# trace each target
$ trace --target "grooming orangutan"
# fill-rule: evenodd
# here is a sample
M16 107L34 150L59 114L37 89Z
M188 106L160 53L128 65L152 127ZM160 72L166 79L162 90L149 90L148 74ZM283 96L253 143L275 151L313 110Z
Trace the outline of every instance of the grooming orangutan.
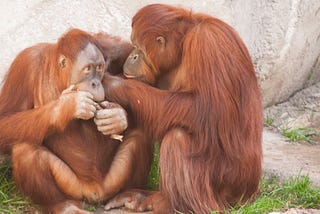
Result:
M105 209L123 206L136 211L152 210L156 213L172 213L176 210L185 213L209 213L214 210L223 212L225 208L249 200L257 192L261 173L261 159L262 109L260 93L253 65L246 47L234 29L220 20L204 14L196 13L180 8L165 5L153 4L141 8L133 18L131 39L135 48L128 58L124 66L124 76L143 81L144 83L130 79L125 80L107 75L103 79L107 100L118 103L133 113L136 123L160 142L159 166L160 170L160 192L151 193L141 190L130 190L122 192L108 202ZM144 84L148 83L158 88Z
M23 50L13 62L9 70L0 95L0 150L12 153L13 171L15 183L20 190L42 207L44 213L89 213L81 208L81 201L98 202L105 201L123 189L142 187L146 181L152 157L153 148L149 144L141 131L130 129L126 131L123 143L109 137L112 134L117 134L123 131L127 126L126 113L121 107L114 104L109 113L105 109L97 110L97 102L104 100L104 90L101 82L106 67L110 64L113 73L117 73L122 69L116 66L122 64L132 48L130 44L104 34L92 35L78 29L71 29L54 44L43 43ZM95 114L95 119L96 125L93 120Z

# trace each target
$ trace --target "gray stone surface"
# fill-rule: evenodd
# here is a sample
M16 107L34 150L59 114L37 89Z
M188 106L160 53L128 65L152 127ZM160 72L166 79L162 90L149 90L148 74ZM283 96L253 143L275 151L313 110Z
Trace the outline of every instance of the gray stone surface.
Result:
M276 0L272 1L258 0L201 0L157 0L134 0L128 1L110 0L106 1L100 0L87 1L83 0L58 0L54 1L46 0L12 0L10 1L0 1L0 42L2 46L0 50L0 80L2 79L15 56L24 48L39 42L54 42L63 32L72 27L76 27L95 32L102 30L122 37L128 40L131 29L131 18L138 9L147 4L157 2L178 5L215 16L227 22L237 30L247 45L252 56L263 93L264 105L270 105L286 99L294 92L309 84L320 80L320 0Z
M309 127L320 128L320 82L314 85L298 92L285 102L266 108L264 111L265 118L267 117L273 120L272 126L281 129L291 129L305 127Z

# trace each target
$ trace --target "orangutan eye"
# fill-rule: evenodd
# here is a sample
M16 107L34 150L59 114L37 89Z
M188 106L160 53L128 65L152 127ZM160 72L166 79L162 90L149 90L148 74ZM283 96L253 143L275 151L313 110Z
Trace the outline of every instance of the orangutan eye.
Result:
M97 64L96 70L97 72L102 73L104 70L104 65L103 64L99 64L98 66Z
M89 74L91 72L92 66L91 64L87 66L83 69L84 73L85 74Z

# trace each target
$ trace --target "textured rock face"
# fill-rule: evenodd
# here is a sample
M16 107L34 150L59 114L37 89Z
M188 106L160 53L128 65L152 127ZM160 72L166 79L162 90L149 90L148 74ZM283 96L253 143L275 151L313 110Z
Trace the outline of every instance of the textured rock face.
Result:
M102 30L129 40L131 28L131 18L138 9L147 4L157 2L183 6L197 12L203 12L220 18L228 23L236 29L248 47L255 65L262 91L265 106L281 101L287 98L294 92L304 87L320 80L320 0L275 0L271 1L259 0L204 0L200 1L196 0L160 0L156 1L148 0L133 0L129 1L103 0L82 1L76 0L58 0L54 1L42 0L30 0L26 1L16 0L0 1L0 42L2 46L0 50L0 79L2 79L15 56L23 49L36 43L43 42L55 42L58 37L69 28L76 27L89 31L97 32Z

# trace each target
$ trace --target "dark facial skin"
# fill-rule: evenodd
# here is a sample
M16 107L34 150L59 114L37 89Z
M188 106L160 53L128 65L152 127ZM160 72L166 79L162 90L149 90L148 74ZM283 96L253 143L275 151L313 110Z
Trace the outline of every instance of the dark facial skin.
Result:
M93 99L98 102L103 101L105 97L104 90L101 81L103 77L104 73L105 63L104 58L102 54L96 46L92 44L88 44L85 49L81 51L78 55L76 60L73 65L71 72L70 85L75 85L77 90L90 92L93 96Z
M148 60L145 53L140 49L137 47L135 47L128 57L123 67L124 73L124 75L128 78L136 79L149 84L154 85L156 77L156 73L153 67L149 61Z
M140 74L139 73L139 68L141 68L141 63L143 59L143 52L135 48L130 54L125 62L124 67L124 75L128 78L140 78L138 77L142 75Z

